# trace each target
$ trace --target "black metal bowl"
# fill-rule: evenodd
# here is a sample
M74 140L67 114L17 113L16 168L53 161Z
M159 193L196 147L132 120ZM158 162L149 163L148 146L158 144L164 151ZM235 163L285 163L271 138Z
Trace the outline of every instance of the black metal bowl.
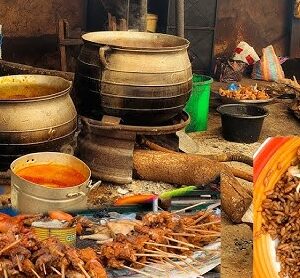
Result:
M223 105L217 108L217 110L221 115L223 136L226 140L235 142L248 143L253 143L258 141L261 131L263 124L264 118L268 116L269 114L268 110L264 107L244 104L226 104L228 105Z

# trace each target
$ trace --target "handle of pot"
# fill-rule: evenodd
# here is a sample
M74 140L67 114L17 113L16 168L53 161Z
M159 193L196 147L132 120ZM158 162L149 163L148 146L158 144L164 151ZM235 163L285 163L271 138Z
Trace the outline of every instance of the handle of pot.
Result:
M102 181L99 181L93 184L92 181L90 181L87 186L87 187L89 190L90 191L91 191L100 186L101 182Z
M68 198L76 198L82 196L84 196L86 194L82 192L76 192L74 193L69 193L65 196Z
M111 47L109 46L102 46L104 47L100 47L99 52L100 60L104 67L106 68L108 67L108 63L106 58L107 52L111 51Z

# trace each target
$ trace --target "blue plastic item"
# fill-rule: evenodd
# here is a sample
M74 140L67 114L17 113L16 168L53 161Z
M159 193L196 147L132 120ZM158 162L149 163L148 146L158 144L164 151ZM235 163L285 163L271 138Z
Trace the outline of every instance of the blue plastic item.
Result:
M228 90L235 91L236 91L240 88L238 84L234 83L232 83L228 86Z

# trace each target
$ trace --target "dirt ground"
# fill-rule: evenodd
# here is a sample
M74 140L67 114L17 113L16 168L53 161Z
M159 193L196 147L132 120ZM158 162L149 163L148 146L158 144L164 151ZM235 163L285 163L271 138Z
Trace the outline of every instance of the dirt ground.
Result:
M230 153L241 153L246 155L252 157L261 144L266 139L271 136L300 135L300 124L289 111L290 100L279 100L266 106L270 113L265 121L260 139L257 143L247 144L234 143L226 141L222 138L221 121L220 117L215 109L220 103L212 98L209 117L208 130L204 132L192 133L188 135L195 141L198 146L198 154L215 154L227 152ZM228 219L226 215L223 215L222 224L222 278L252 278L252 227L246 224L235 225ZM174 187L169 184L144 181L134 181L133 183L121 186L104 183L90 196L89 203L97 206L102 205L110 204L118 197L129 194L146 193L150 192L158 194ZM236 167L251 172L252 168L246 165L239 163L229 163ZM248 190L252 190L252 184L241 180L240 181ZM215 82L213 85L213 90L217 90L222 84ZM253 82L246 79L245 83Z
M239 153L252 157L261 144L269 137L274 136L300 135L300 124L290 112L289 107L292 101L290 100L277 100L266 106L269 112L269 116L265 120L260 138L258 142L251 144L244 144L225 141L222 136L221 119L215 108L222 103L212 97L209 117L208 130L204 132L190 133L189 136L195 141L198 146L198 153L202 154ZM222 265L221 270L222 274L222 278L252 278L252 229L250 225L246 224L235 225L230 221L226 215L223 215L222 226ZM131 184L120 187L113 185L106 185L99 188L91 198L97 205L111 202L111 200L123 194L151 192L158 194L173 187L172 185L161 183L156 183L145 181L135 181ZM231 165L251 173L253 168L240 163L232 162ZM252 192L253 184L242 180L239 180L243 186ZM214 82L212 91L217 91L220 86L225 86L222 83ZM244 80L242 84L248 84L257 83L252 80Z

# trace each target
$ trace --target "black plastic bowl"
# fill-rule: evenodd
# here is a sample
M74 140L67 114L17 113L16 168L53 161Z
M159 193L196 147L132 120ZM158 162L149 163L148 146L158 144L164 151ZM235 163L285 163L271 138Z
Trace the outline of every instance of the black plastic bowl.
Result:
M267 109L263 107L251 105L243 104L226 104L228 105L223 105L217 108L217 111L221 114L223 135L224 138L229 141L245 143L253 143L258 141L261 131L264 119L269 113Z

